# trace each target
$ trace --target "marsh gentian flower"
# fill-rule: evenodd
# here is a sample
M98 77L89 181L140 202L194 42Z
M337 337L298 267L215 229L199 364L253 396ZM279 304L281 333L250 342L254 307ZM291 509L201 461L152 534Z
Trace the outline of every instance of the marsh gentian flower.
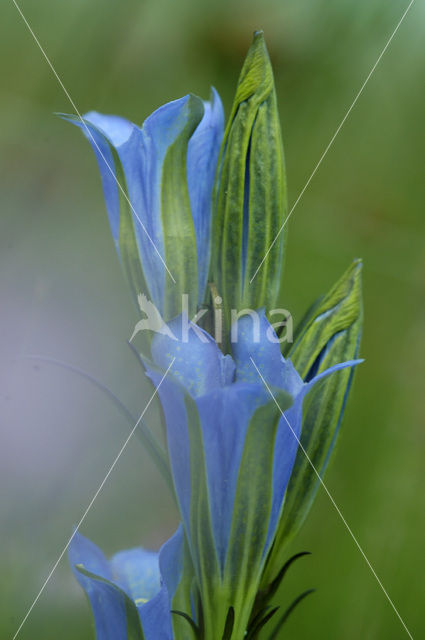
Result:
M205 342L198 337L199 328L189 333L189 342L174 340L157 333L152 342L153 365L147 364L147 373L156 384L161 377L161 373L174 360L171 370L159 390L167 427L167 444L179 508L198 586L203 615L205 640L215 640L222 635L229 608L234 607L235 640L244 637L266 559L276 533L286 490L296 456L301 429L303 400L318 381L336 371L354 365L353 361L337 365L304 382L289 360L283 360L277 339L264 314L260 313L259 341L255 341L251 317L246 316L238 321L238 340L233 346L233 358L222 353L212 338L204 333ZM181 317L169 323L174 335L181 335ZM261 379L253 361L272 390L279 408Z
M154 112L140 127L123 118L92 112L85 114L83 120L70 116L64 116L80 127L91 143L98 161L113 239L129 282L135 296L141 292L148 295L166 321L181 312L181 293L189 294L189 312L193 313L204 298L210 259L211 196L224 125L223 109L217 92L213 89L210 101L203 101L192 94L164 105Z
M109 561L95 544L76 532L69 549L69 560L77 580L86 592L92 608L95 624L97 640L167 640L173 640L170 604L181 576L181 564L180 559L183 541L181 527L172 538L164 544L159 553L137 548L118 552Z

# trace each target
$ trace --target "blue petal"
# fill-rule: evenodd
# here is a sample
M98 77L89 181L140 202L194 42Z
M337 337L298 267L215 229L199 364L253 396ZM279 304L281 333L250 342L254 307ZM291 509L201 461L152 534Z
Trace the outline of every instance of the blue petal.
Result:
M90 540L86 538L77 531L74 535L68 550L68 555L71 566L74 569L76 565L81 565L90 572L108 580L113 580L112 572L108 561L101 549ZM81 574L74 571L79 582Z
M301 377L298 373L290 360L284 360L282 357L282 363L281 367L282 369L280 386L294 397L296 397L304 388L304 383Z
M110 562L111 569L113 574L114 580L138 606L153 598L160 591L160 583L159 560L157 552L148 551L141 548L135 548L128 550L122 551L114 555Z
M257 385L247 384L236 384L220 389L216 389L207 395L196 399L202 426L209 492L211 519L216 548L221 567L223 570L231 530L237 481L248 425L255 411L261 405L271 399L261 382Z
M154 336L151 349L154 362L165 370L175 358L170 374L179 380L193 397L201 396L215 388L229 383L233 377L234 367L232 359L224 356L211 336L199 327L187 322L184 316L180 316L167 324L176 338L176 341L168 336L158 333ZM190 327L186 335L183 326Z
M167 589L171 600L176 591L182 575L184 558L183 557L183 548L184 536L182 524L179 526L175 533L170 539L165 542L161 548L159 556L159 561L161 577Z
M167 150L184 128L187 122L189 114L187 106L188 96L162 106L146 119L141 130L137 129L126 144L117 149L124 168L130 199L139 219L135 219L136 236L144 272L149 287L152 300L162 312L166 273L163 265L152 244L152 241L163 259L165 259L164 252L161 210L161 190L162 168Z
M108 217L114 242L118 255L120 255L119 240L120 212L120 201L116 175L116 168L112 152L108 141L109 139L105 132L97 127L96 123L104 123L105 118L114 121L113 125L115 132L114 138L118 135L116 133L121 123L123 130L132 125L126 120L113 116L102 116L94 112L91 112L85 116L89 118L83 122L79 119L65 118L70 122L80 127L93 148L98 164L101 177Z
M203 303L203 298L207 282L210 256L211 218L212 206L212 192L216 171L218 157L224 130L224 114L222 104L219 96L215 89L212 89L211 101L204 102L204 115L188 144L187 163L187 176L190 201L196 236L198 260L199 304Z
M298 449L301 430L302 418L302 406L304 394L300 393L295 397L293 405L285 412L280 420L276 436L274 451L273 472L273 498L266 547L268 549L273 540L278 523L286 490L292 471Z
M356 359L350 360L345 362L336 364L322 372L310 380L305 386L307 388L306 392L308 392L311 388L313 386L319 381L324 378L333 373L350 367L357 366L355 365L360 364L365 361L362 359Z
M146 373L158 390L167 428L167 443L171 469L177 496L181 516L187 531L189 526L191 485L189 437L187 423L187 414L184 395L184 390L181 385L173 380L170 373L163 379L159 387L163 375L159 372L146 365Z
M164 266L158 254L164 259L163 233L161 215L161 188L162 166L167 150L184 128L187 122L189 114L187 109L188 95L162 106L148 117L141 128L121 118L91 112L86 115L87 120L99 127L107 139L116 150L122 165L126 183L120 186L127 188L128 196L132 206L136 237L142 265L150 296L161 312L163 311L163 298L166 274ZM117 206L117 187L111 189L111 173L105 162L98 158L108 210L112 209L116 214ZM111 225L116 243L118 238L119 224L119 208L118 213L112 217ZM110 151L107 159L109 165L112 158ZM111 191L114 195L111 200Z
M109 140L112 146L116 148L128 141L136 125L135 125L126 119L115 115L106 115L93 111L84 114L83 119L93 125L103 133L105 137Z
M139 608L139 613L142 623L145 640L173 640L170 600L165 583L158 594L151 600Z
M231 328L232 342L232 350L236 365L236 381L257 383L259 377L252 360L253 360L268 384L281 388L283 387L283 360L275 332L265 316L264 308L255 312L254 318L249 315L242 316Z
M127 640L127 621L124 594L119 592L114 586L94 577L87 576L79 572L74 566L78 565L83 566L87 570L99 576L108 580L112 578L106 558L97 546L77 533L72 542L69 549L69 559L75 575L78 581L88 595L94 616L97 640Z
M120 203L117 170L110 146L117 152L124 174L124 179L119 175L121 189L126 190L132 207L136 238L143 270L151 298L162 313L166 273L161 258L165 260L161 208L161 185L163 164L167 151L187 124L189 116L188 95L162 106L148 117L141 128L120 117L90 112L84 116L84 123L75 119L69 119L79 126L91 143L98 161L112 234L119 254ZM224 117L221 102L217 93L213 89L211 101L204 102L204 115L188 144L187 159L187 175L189 195L196 236L199 272L199 302L202 302L208 274L210 249L211 198L218 156L224 129Z
M183 566L183 527L180 525L174 535L164 543L159 552L159 565L161 577L163 584L159 593L150 601L141 607L139 611L145 635L145 640L172 640L172 632L171 601L177 589L182 574Z

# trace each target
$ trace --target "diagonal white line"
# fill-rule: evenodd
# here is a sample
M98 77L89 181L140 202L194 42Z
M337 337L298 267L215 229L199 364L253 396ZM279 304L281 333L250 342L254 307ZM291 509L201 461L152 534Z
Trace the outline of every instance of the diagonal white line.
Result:
M379 63L384 55L401 25L415 0L410 0L409 4L376 61L366 78L352 103L336 130L329 143L322 154L319 160L292 207L289 212L282 225L257 268L254 274L250 280L251 285L260 270L271 250L275 244L299 202L307 189L320 166L357 102Z
M103 480L96 491L79 521L73 533L67 542L44 582L39 592L29 608L26 614L14 635L12 640L16 639L22 628L42 594L53 574L69 547L76 534L108 479L129 442L136 430L152 401L156 395L165 378L173 365L175 358L173 358L171 362L154 391L148 402L115 458Z
M124 197L155 251L171 279L176 285L176 281L166 264L154 242L142 221L133 206L128 196L105 157L94 138L81 115L68 91L62 81L45 51L16 1L12 1L42 54L58 82L81 122L87 134L99 153L106 166L116 183L118 188Z
M250 357L251 361L267 390L286 422L298 444L309 463L322 486L350 535L360 552L379 585L408 635L411 640L413 640L413 637L410 632L401 616L366 555L363 549L349 526L342 513L328 489L303 445L293 429L286 416L279 405L268 384L251 356Z

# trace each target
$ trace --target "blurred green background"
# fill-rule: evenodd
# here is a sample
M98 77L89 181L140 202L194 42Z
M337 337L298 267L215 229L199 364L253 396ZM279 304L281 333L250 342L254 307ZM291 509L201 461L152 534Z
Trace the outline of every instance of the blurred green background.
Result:
M0 25L1 111L0 326L0 464L0 638L12 637L130 430L109 401L80 377L49 365L19 358L30 353L54 357L87 369L111 387L138 414L146 399L141 374L126 344L137 319L110 238L96 162L90 147L77 130L52 115L73 110L10 0L2 0ZM297 321L313 299L330 288L354 257L364 257L365 324L362 354L366 360L357 373L337 453L325 481L415 639L424 633L425 422L423 394L425 346L424 148L425 62L423 44L425 5L416 2L290 220L284 289L286 304ZM286 150L290 205L294 202L407 5L407 0L222 0L211 3L204 0L76 0L65 2L21 0L21 7L79 109L121 114L139 123L157 106L191 91L206 97L211 83L220 91L228 114L238 73L255 28L264 28L274 67ZM308 549L314 554L295 566L286 580L285 603L310 586L319 589L289 620L284 638L338 640L397 640L408 636L326 495L321 491L306 526L287 553ZM139 544L157 548L176 527L176 515L163 483L137 440L126 450L87 517L81 531L109 552ZM21 640L92 639L91 615L64 557L20 633Z

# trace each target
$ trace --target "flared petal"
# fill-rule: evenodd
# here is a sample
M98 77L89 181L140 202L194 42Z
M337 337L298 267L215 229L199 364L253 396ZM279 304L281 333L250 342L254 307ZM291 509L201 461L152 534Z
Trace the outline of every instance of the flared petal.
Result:
M121 257L119 238L120 222L120 194L117 182L118 178L118 169L116 159L113 154L114 140L126 141L136 126L124 119L116 116L106 116L91 111L82 119L72 116L62 116L67 120L79 127L92 146L97 160L100 173L108 217L114 243L119 256ZM106 131L110 131L110 138Z
M283 359L277 337L272 327L266 318L264 309L260 309L252 315L243 315L231 328L232 342L232 351L236 366L236 380L242 382L253 382L258 383L259 377L256 367L260 370L267 383L277 387L283 387Z
M158 308L162 311L166 272L159 255L165 260L164 237L161 214L161 190L162 168L167 151L187 124L188 112L186 107L189 95L161 106L145 121L142 128L123 122L115 116L104 116L91 112L84 117L100 128L117 152L123 168L127 192L131 203L136 237L139 250L140 258L151 298ZM110 173L104 163L98 162L103 179L106 172ZM121 128L117 126L117 120L121 122Z
M230 355L224 356L217 344L209 334L199 327L188 322L186 316L179 316L167 324L176 338L176 341L167 335L157 333L153 339L151 349L154 362L165 371L175 357L170 373L181 382L193 397L204 395L216 387L221 387L232 382L234 373L234 364Z
M90 602L94 618L97 640L128 640L129 626L135 630L134 638L143 639L136 607L124 592L112 582L112 572L105 557L99 548L90 541L77 533L74 537L69 549L69 558L75 577L87 594Z
M168 589L180 580L180 567L174 563L181 539L177 534L158 553L138 548L122 551L116 554L108 561L101 550L92 542L76 532L69 549L69 559L76 578L88 595L94 616L97 640L173 640L171 613L171 602ZM160 561L167 578L162 581L159 567Z
M107 580L113 580L113 574L109 562L100 548L77 531L74 536L68 550L68 555L70 564L73 569L79 564L89 571ZM80 573L76 573L77 581L80 577Z
M205 102L191 94L163 105L148 117L141 128L123 118L90 111L81 119L74 116L63 116L80 127L90 142L97 157L113 239L134 294L146 293L168 321L181 311L181 293L189 294L191 312L195 312L198 304L203 300L209 266L210 250L212 191L218 155L223 134L224 120L222 105L218 95L213 89L211 100Z
M173 597L178 587L179 582L181 578L183 569L183 551L184 537L183 528L180 524L175 533L170 539L165 542L160 551L159 561L161 576L171 598Z

